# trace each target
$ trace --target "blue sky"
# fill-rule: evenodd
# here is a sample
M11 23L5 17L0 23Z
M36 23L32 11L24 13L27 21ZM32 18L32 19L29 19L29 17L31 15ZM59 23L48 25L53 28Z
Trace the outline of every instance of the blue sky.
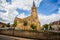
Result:
M24 12L26 16L27 15L30 15L30 11L24 10L17 8L16 10L19 14Z
M38 12L45 15L51 15L53 13L57 13L58 9L60 6L59 1L57 0L44 0L40 3L39 7L37 7ZM18 8L16 10L19 12L17 13L22 13L23 12L27 15L31 12L26 10L22 10ZM10 0L5 0L11 4L12 1Z
M0 4L0 22L12 22L12 18L14 20L14 19L16 15L19 15L17 17L19 17L19 18L24 18L28 16L31 14L31 8L33 3L33 0L2 0L0 1L1 4ZM39 21L41 22L41 24L44 24L47 23L48 20L48 23L53 22L54 21L60 20L60 14L59 13L60 13L60 0L34 0L37 10ZM5 20L5 21L2 21L2 20ZM1 3L1 1L3 2ZM59 18L57 19L57 17ZM1 20L1 19L3 19ZM8 15L8 16L7 15ZM9 16L10 15L10 16ZM12 17L11 16L12 16ZM52 18L53 17L53 18ZM5 19L6 19L6 20ZM7 20L7 21L6 21Z
M53 13L57 13L59 6L60 8L58 1L59 0L43 0L38 8L38 12L39 12L45 15L49 15Z

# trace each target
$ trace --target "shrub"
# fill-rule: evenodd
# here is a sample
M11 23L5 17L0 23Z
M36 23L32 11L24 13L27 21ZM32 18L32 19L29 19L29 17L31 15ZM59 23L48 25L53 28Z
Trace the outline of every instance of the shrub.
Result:
M34 31L36 28L37 27L33 24L31 24L31 27Z

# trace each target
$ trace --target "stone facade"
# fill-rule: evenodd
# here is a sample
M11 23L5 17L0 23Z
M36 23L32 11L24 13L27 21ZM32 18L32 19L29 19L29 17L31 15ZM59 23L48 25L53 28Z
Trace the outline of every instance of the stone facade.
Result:
M17 18L16 16L15 21L17 21L17 25L16 28L19 28L23 30L32 30L31 26L29 25L34 24L36 26L36 30L40 31L41 28L39 27L41 27L40 23L38 19L37 10L34 3L33 1L33 5L31 9L31 15L23 19ZM26 26L22 25L24 24L25 21L27 24Z
M60 19L59 21L55 21L51 23L50 22L51 27L55 30L60 30Z

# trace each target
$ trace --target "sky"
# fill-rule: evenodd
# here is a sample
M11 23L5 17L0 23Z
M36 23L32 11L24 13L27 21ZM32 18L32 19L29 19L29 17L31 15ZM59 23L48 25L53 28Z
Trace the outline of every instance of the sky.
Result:
M17 15L17 17L22 19L31 15L31 8L33 4L33 0L0 0L0 22L6 23L10 23L13 24L15 18ZM49 24L49 23L60 20L60 0L34 0L35 4L35 5L37 9L38 18L42 26L44 24Z

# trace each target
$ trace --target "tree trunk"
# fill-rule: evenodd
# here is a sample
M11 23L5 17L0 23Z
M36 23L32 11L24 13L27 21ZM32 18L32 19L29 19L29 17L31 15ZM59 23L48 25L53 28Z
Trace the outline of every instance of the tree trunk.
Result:
M13 35L14 37L15 26L13 29Z

